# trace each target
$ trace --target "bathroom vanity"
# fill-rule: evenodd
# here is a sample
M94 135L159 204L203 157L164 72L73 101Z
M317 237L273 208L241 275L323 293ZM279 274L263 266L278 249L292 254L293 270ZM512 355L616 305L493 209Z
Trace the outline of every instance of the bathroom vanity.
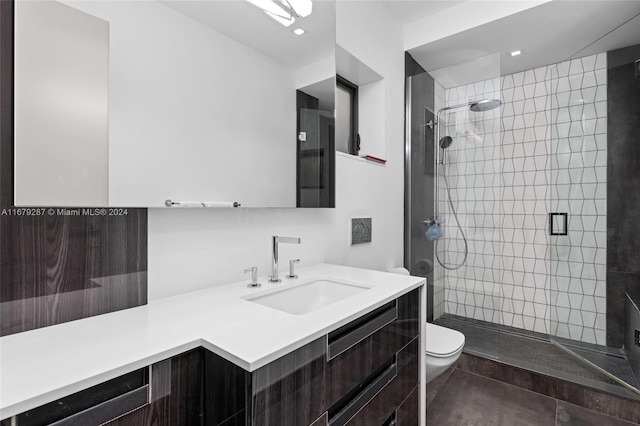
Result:
M332 265L319 265L300 270L298 281L264 285L260 289L248 288L244 282L154 301L145 306L10 336L2 338L1 418L3 426L16 416L19 424L48 424L57 420L64 424L99 424L113 420L113 424L174 424L331 425L418 424L423 353L420 335L423 311L421 302L424 279ZM360 287L357 292L299 315L255 302L257 298L288 293L305 285L317 288L316 281Z

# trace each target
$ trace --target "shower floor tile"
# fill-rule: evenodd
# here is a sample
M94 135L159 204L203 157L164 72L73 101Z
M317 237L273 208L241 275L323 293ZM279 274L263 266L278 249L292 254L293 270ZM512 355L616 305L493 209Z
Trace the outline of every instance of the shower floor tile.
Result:
M439 318L436 323L443 326L457 330L465 334L466 339L464 352L549 376L558 378L629 398L640 399L638 395L633 393L609 377L582 362L550 342L547 335L531 332L514 332L512 328L490 323L455 316L447 314ZM609 357L610 362L626 361ZM629 383L636 384L635 380Z
M592 350L585 349L569 344L565 344L566 347L578 355L619 378L628 384L640 390L640 385L633 371L629 362L619 356L596 352Z

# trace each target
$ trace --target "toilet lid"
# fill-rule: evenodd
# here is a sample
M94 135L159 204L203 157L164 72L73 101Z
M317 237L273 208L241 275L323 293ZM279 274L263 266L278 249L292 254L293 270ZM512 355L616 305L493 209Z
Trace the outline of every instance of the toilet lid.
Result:
M463 346L465 342L465 336L461 333L455 330L436 325L430 323L426 323L426 353L435 357L446 357L460 350Z

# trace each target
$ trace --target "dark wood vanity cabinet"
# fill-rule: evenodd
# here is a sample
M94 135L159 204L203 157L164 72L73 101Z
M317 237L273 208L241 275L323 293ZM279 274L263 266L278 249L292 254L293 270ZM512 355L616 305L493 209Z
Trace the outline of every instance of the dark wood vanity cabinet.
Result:
M419 347L418 340L414 339L411 343L404 348L396 355L397 371L396 377L391 380L371 401L349 421L347 425L354 426L385 425L395 420L395 425L418 425L418 408L415 404L413 413L409 412L409 406L404 406L404 410L400 409L414 392L417 397L418 387L418 353Z
M252 426L319 426L356 425L371 426L393 424L399 426L414 426L418 424L418 390L420 337L419 288L329 333L250 373L217 355L203 349L202 423L196 423L196 415L187 423L176 422L171 425Z
M309 425L315 420L326 410L325 393L325 364L326 338L320 338L260 368L252 373L249 391L250 397L250 425L255 426L277 425L281 426L296 425Z
M109 423L110 426L131 425L141 426L152 425L156 426L173 425L202 425L204 420L203 403L203 361L204 351L201 347L152 365L150 376L149 403L142 407Z
M8 426L16 424L22 426L41 426L45 425L66 426L85 426L106 424L113 425L157 426L170 425L202 425L204 420L203 403L203 348L197 348L174 357L134 371L25 412L0 422L0 426Z
M361 383L376 370L418 336L419 332L419 310L417 293L412 292L392 302L391 306L395 306L397 318L343 352L328 361L326 368L327 382L327 400L328 406L332 406L348 392ZM377 311L373 311L369 317L365 316L337 330L329 335L330 338L333 334L339 335L350 330L357 329L361 322L365 322L375 315ZM387 305L380 308L383 316ZM389 312L394 312L392 308Z
M221 357L203 348L204 356L204 387L203 404L205 417L203 424L213 426L221 425L228 426L246 426L249 412L251 373L243 369Z
M419 288L252 372L247 371L201 347L154 364L150 368L139 370L145 372L141 379L136 379L134 392L137 398L144 397L142 402L131 399L131 380L113 379L113 383L120 383L116 397L108 396L111 412L116 413L107 424L136 426L153 425L189 426L200 425L223 426L331 426L354 425L372 426L381 425L413 426L418 424L419 334ZM17 416L19 426L51 424L51 417L46 421L37 421L36 413L51 414L48 406L60 405L54 402ZM84 401L91 392L92 388L66 398L70 401ZM76 422L70 417L59 425L87 425L105 423L104 417L100 422ZM36 419L31 422L19 422L25 418ZM6 420L0 426L11 424Z
M250 418L247 423L253 425L292 426L311 425L315 426L360 425L370 426L391 424L412 426L418 424L419 334L419 288L292 352L252 373L250 389Z
M418 425L418 407L415 405L415 416L405 415L404 411L409 409L408 404L401 409L412 393L418 394L420 337L419 290L417 289L393 301L397 310L397 318L329 361L326 366L327 386L327 424L333 426L346 424L351 425ZM359 319L336 331L359 326ZM366 314L362 319L367 319Z

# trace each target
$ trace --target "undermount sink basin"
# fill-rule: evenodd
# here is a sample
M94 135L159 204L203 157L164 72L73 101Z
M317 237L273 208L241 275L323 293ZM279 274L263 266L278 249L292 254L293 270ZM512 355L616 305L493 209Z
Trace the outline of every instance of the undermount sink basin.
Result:
M269 290L243 297L245 300L295 315L303 315L337 302L373 287L363 283L350 282L334 280L334 279L323 278L321 279L314 279L307 282Z

